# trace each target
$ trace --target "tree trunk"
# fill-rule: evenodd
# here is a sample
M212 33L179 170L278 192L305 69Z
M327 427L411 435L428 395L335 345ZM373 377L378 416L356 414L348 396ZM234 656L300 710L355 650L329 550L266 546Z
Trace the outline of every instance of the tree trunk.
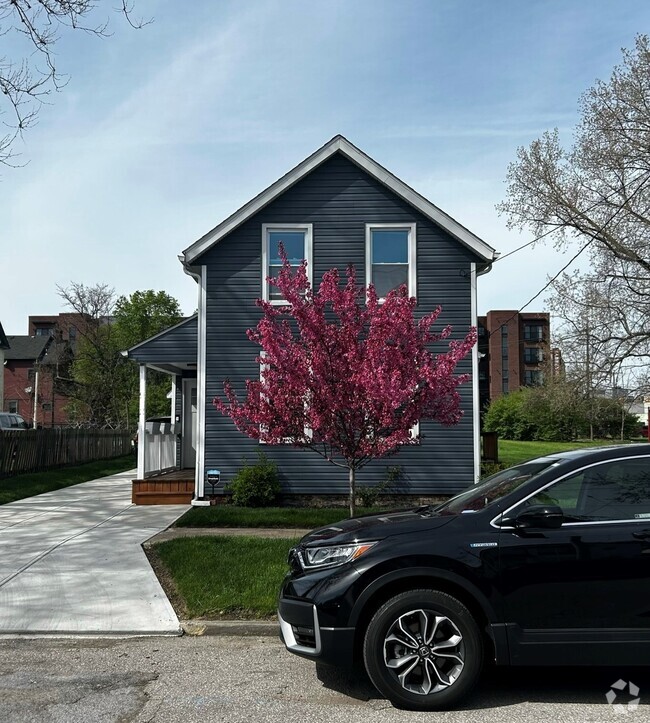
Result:
M356 503L355 496L356 498L355 481L355 470L352 466L349 469L349 505L350 517L354 517L356 509Z
M624 442L625 422L625 409L623 406L621 409L621 419L620 436L620 440Z

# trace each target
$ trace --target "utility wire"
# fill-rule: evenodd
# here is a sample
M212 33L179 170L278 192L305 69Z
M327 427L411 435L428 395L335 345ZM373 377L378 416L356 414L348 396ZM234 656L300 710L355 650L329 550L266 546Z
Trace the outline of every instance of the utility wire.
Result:
M515 318L547 289L591 244L595 240L591 237L580 249L551 279L549 279L545 285L510 317L499 326L499 330L502 326L506 326L511 320ZM488 334L488 338L497 332L497 328Z
M595 239L593 236L569 261L562 269L543 286L541 290L537 293L499 327L506 325L543 293L591 244ZM553 232L559 230L555 227L551 227L545 232L519 247L495 260L493 264L533 244ZM625 205L621 205L607 221L604 226L604 228L610 225L616 217L636 194L641 190L644 184L640 183L627 201ZM614 191L599 199L586 209L583 213L587 213L595 208L601 203L607 200L618 193L617 188ZM498 330L496 329L488 334L488 339ZM650 171L646 171L644 174L647 180Z

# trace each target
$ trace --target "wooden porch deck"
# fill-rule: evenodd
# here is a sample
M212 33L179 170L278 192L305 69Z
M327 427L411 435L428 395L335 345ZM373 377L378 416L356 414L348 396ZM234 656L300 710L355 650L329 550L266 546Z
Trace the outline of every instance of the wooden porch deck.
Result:
M172 504L190 504L194 495L195 469L175 469L142 479L134 479L132 485L132 502L137 505Z

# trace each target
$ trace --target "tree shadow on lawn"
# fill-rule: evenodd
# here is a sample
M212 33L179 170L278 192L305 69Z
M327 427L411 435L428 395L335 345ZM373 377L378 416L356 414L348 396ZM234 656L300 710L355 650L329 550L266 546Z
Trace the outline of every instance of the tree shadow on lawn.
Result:
M601 667L522 667L518 668L487 666L475 690L467 699L457 706L457 710L476 710L511 706L525 703L568 704L584 704L609 706L605 697L613 683L620 680L631 681L640 687L641 705L644 709L644 687L646 687L646 699L650 699L650 688L647 683L650 671L648 667L617 668ZM382 698L360 666L351 670L316 664L316 675L324 687L356 699L365 701ZM617 692L617 703L626 704L632 697L626 692Z

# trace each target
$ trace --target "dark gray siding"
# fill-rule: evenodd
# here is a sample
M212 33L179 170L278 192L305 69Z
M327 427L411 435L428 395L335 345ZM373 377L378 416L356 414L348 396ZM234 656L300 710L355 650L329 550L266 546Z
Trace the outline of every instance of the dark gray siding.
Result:
M197 333L198 324L196 315L142 344L133 350L129 351L129 357L142 363L161 364L167 364L197 362Z
M455 338L465 335L471 324L470 263L479 260L466 248L343 156L338 153L205 253L198 262L207 265L207 359L206 468L218 467L227 482L241 465L243 456L252 461L260 449L278 462L285 491L299 493L346 493L348 472L325 462L314 452L281 446L262 446L238 432L230 420L219 414L210 403L214 396L222 393L223 380L230 379L238 390L243 391L245 378L258 378L259 370L254 360L259 350L246 338L246 329L256 324L260 314L253 301L261 296L262 271L261 267L262 223L313 223L314 285L318 284L323 272L335 266L343 269L350 263L355 265L361 282L365 277L365 223L417 222L417 283L418 313L423 314L441 304L440 326L452 324ZM380 482L388 465L402 465L406 478L402 491L420 495L453 493L473 482L472 391L469 383L460 388L465 415L458 425L449 429L435 423L423 423L420 428L425 437L420 445L405 448L393 457L374 461L359 473L358 484ZM459 373L470 373L472 360L468 357L460 366Z

